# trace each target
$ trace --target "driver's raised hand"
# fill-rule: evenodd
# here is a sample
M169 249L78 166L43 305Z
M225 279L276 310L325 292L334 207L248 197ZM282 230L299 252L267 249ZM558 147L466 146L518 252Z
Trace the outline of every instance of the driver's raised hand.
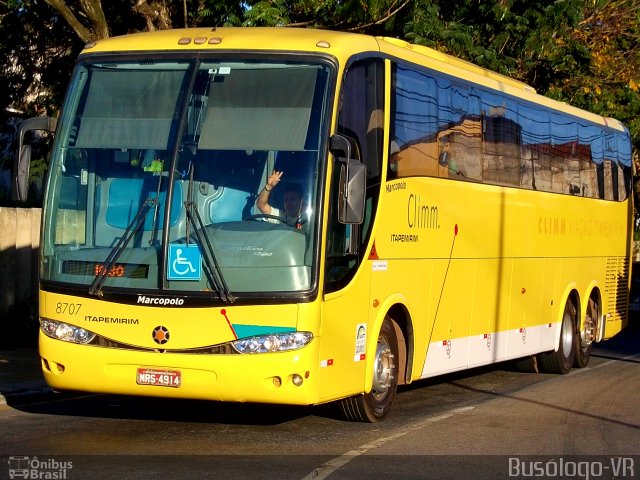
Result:
M264 187L260 192L256 200L256 205L259 210L264 214L272 214L272 208L269 204L269 198L271 190L279 183L283 174L283 171L274 170L268 178L266 183Z
M283 174L283 171L278 171L274 170L267 180L267 185L266 183L265 188L268 192L276 186L280 181Z

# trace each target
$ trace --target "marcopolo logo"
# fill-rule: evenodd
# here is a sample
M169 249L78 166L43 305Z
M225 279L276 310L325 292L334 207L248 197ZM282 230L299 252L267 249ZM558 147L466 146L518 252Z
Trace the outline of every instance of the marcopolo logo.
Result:
M22 478L27 479L65 479L70 478L70 470L73 468L72 461L60 461L52 458L40 459L38 457L16 456L10 456L8 460L9 474L10 479Z
M184 304L184 299L176 297L150 297L143 295L138 295L137 304L153 305L164 306L180 306Z

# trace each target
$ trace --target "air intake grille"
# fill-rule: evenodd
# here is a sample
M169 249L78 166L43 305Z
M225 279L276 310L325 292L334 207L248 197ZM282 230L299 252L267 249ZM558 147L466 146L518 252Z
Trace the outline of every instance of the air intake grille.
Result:
M610 320L617 321L626 319L629 296L628 288L629 268L629 259L624 257L613 257L607 259L607 264L605 284L605 288L608 300L607 307L607 312L611 315Z

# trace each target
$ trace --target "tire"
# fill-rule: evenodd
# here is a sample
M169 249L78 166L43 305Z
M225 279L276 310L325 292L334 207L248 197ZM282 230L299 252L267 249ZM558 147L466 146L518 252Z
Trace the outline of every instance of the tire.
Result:
M372 391L344 399L339 402L340 411L344 418L350 421L355 421L373 423L381 420L386 417L390 410L396 393L398 381L398 343L396 333L391 319L386 317L379 334L377 344L374 361Z
M567 300L565 307L562 321L560 338L558 348L556 351L544 353L539 356L539 364L541 370L549 373L566 374L570 371L574 362L576 346L576 309L571 300Z
M585 368L589 364L592 347L592 343L595 338L599 314L598 304L591 297L588 302L585 320L581 331L577 332L575 342L574 341L575 350L573 366L577 368Z

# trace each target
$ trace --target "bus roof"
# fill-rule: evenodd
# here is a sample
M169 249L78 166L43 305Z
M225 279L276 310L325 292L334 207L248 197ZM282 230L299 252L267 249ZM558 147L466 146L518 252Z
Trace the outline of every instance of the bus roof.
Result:
M400 39L385 37L378 37L381 42L389 43L400 47L406 50L416 52L431 59L477 74L508 85L534 93L537 93L534 88L525 83L490 70L485 69L469 62L428 47L410 43Z
M324 30L281 27L223 27L221 28L198 28L165 30L139 33L109 38L88 44L82 53L97 52L171 51L216 50L280 51L328 53L340 59L347 58L355 52L379 51L378 43L374 37L364 35Z
M374 37L360 34L316 29L281 27L214 27L164 30L113 37L92 42L85 47L82 54L91 53L160 51L169 52L203 50L220 51L277 51L321 53L333 56L343 63L354 54L369 52L377 52L414 62L425 67L515 96L621 131L626 132L624 125L616 119L605 118L537 94L534 88L524 83L430 48L390 37Z

